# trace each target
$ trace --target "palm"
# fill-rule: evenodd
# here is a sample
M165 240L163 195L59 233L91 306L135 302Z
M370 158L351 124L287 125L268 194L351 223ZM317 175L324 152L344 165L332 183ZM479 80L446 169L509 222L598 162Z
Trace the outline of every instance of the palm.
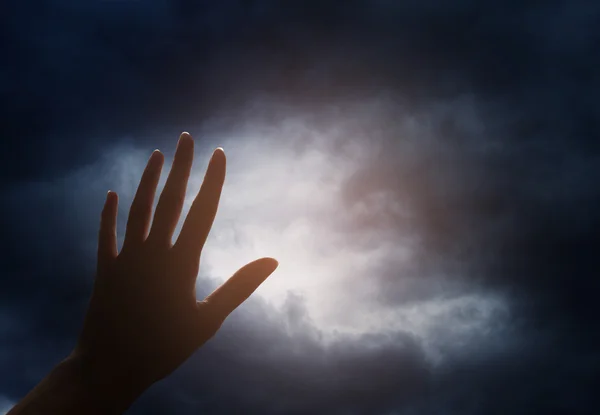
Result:
M155 151L148 162L130 210L122 252L117 253L116 230L117 196L109 192L102 216L99 242L97 275L94 291L82 333L76 350L96 371L99 367L108 372L135 373L135 380L146 385L164 377L174 370L200 346L214 335L226 317L253 292L276 267L278 262L269 258L262 258L247 265L203 301L197 303L195 295L195 284L198 271L200 254L214 220L225 176L225 154L220 148L213 153L201 188L184 223L176 243L172 245L171 240L181 212L193 158L193 139L184 132L179 141L173 165L158 204L154 217L151 222L152 205L164 158L160 152Z

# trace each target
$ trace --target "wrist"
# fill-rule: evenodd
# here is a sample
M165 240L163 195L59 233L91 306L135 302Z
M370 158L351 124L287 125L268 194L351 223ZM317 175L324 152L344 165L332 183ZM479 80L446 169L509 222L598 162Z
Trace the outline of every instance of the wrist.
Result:
M12 415L27 415L50 414L77 415L83 414L90 415L115 415L123 413L145 389L140 382L127 381L124 376L86 359L81 355L74 353L61 362L31 391L8 413Z
M95 361L77 352L73 353L59 364L60 368L79 389L78 394L90 409L94 408L92 413L105 414L121 414L142 394L149 385L145 385L135 374L116 370L107 365Z

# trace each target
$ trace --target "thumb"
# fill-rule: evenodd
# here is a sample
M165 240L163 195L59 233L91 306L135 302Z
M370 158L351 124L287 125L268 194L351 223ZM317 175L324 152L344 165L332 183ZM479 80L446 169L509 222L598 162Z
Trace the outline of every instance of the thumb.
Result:
M262 258L247 264L234 273L228 280L212 292L204 301L214 318L223 320L249 297L275 270L278 266L278 261L272 258Z

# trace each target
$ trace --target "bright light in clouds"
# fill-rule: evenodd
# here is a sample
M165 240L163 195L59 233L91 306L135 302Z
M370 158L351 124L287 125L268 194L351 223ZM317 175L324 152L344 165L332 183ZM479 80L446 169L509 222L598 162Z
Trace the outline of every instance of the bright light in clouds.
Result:
M396 331L409 331L420 337L433 360L439 360L443 354L442 349L449 349L482 332L490 320L508 314L507 306L500 298L469 294L444 299L438 298L410 304L398 304L392 307L377 306L362 301L352 286L369 287L377 284L376 273L379 265L386 262L400 266L409 264L413 254L413 241L406 235L399 235L396 229L376 229L365 225L359 228L360 233L351 233L342 227L357 227L352 221L367 209L378 212L403 210L397 195L389 191L379 191L361 198L350 205L341 196L343 185L361 165L374 160L378 147L359 140L345 140L332 147L331 139L322 133L315 131L310 144L301 149L277 135L239 136L221 141L228 158L228 172L217 218L202 257L202 273L223 280L244 264L261 256L273 256L281 262L278 270L255 293L280 310L291 292L303 298L312 323L321 331L325 339L334 332L359 335L365 333ZM191 180L191 189L199 188L203 175L202 166ZM471 317L467 319L452 313L453 309L467 311ZM186 201L188 210L195 193L191 193ZM369 245L349 239L358 236ZM390 238L386 231L396 236Z
M418 244L416 234L405 234L393 227L372 226L365 216L400 215L409 222L411 213L402 201L404 196L390 184L383 183L377 190L363 194L364 189L353 189L351 197L344 189L349 179L361 168L377 162L382 147L361 137L341 137L354 131L350 119L331 124L330 129L310 129L298 120L282 121L277 126L255 123L236 125L236 131L196 133L196 157L183 213L175 237L200 186L210 154L216 146L224 147L228 160L227 175L217 217L202 255L200 277L214 279L215 284L222 282L247 262L265 256L272 256L280 261L279 269L255 293L276 310L282 310L291 293L304 301L310 322L319 330L324 341L337 335L354 335L400 331L411 332L420 339L432 360L440 360L446 352L466 352L465 342L489 340L497 334L488 327L502 327L509 312L507 302L499 296L476 291L473 287L439 293L444 284L454 284L455 278L448 276L433 277L404 274L402 269L410 269ZM121 146L107 153L100 162L66 179L75 181L75 187L98 195L108 186L118 191L120 196L119 237L121 244L128 210L147 158L152 150L129 146ZM376 301L386 291L381 285L383 269L391 270L392 285L405 291L404 300ZM164 185L176 142L174 138L168 141L173 149L161 148L167 156L159 189ZM415 282L429 294L409 299ZM95 232L90 231L89 252L95 254ZM407 131L414 130L414 123L407 122ZM411 156L404 153L399 163Z
M338 197L342 181L352 172L353 160L325 153L313 147L300 152L290 148L267 144L264 140L241 139L238 143L224 144L228 158L228 175L217 219L203 258L203 266L207 266L209 275L229 276L244 263L261 256L273 256L281 262L276 274L259 288L258 293L277 306L281 306L288 292L294 292L305 298L312 317L317 321L332 323L328 317L337 307L337 290L353 270L365 267L369 253L351 251L336 241L336 235L327 226L344 212ZM194 179L201 181L201 174Z

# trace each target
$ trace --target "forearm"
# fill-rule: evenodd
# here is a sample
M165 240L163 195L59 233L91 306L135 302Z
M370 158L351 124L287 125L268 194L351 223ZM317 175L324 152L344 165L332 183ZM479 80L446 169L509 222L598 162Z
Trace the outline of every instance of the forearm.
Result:
M70 356L55 367L47 376L14 407L7 415L30 415L45 414L78 415L82 414L97 415L111 415L122 414L142 392L144 388L136 387L121 377L107 375L107 373L100 373L103 368L94 368L76 356Z

